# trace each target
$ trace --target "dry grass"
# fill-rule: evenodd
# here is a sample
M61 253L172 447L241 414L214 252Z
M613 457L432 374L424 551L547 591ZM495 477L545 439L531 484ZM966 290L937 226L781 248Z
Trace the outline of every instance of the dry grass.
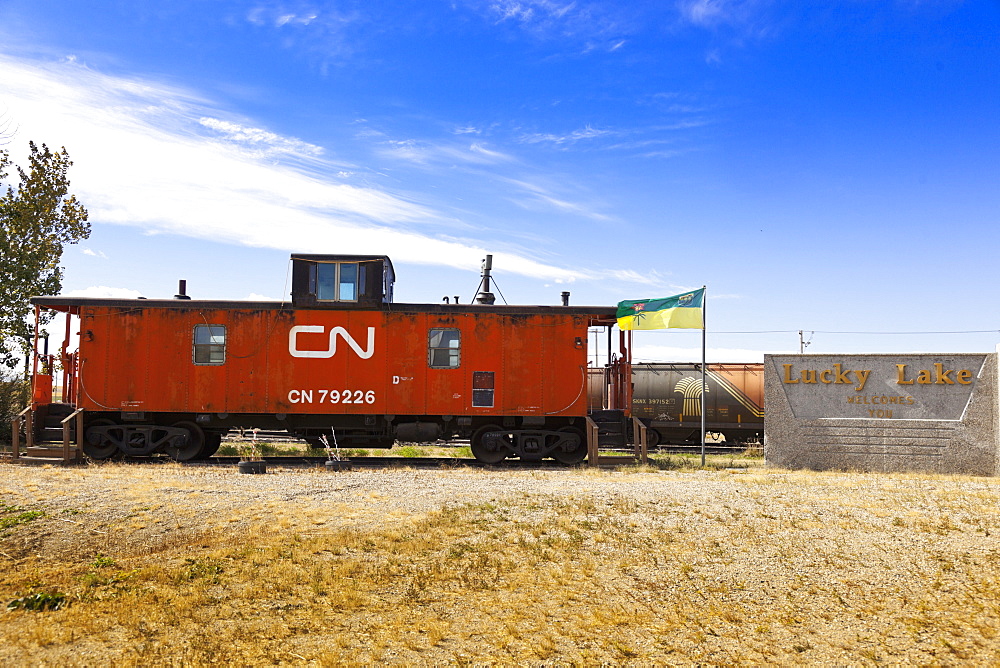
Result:
M1000 549L1000 480L936 476L835 474L769 471L484 473L479 471L280 474L272 476L234 476L172 467L105 466L82 470L22 469L0 464L0 518L23 518L0 526L0 604L37 593L65 595L66 606L52 611L12 610L0 616L0 664L96 665L313 663L318 665L481 663L911 663L946 664L992 662L1000 655Z

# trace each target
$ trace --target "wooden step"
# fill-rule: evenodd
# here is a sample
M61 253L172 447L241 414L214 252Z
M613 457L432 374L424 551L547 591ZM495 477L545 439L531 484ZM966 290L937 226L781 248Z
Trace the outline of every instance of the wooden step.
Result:
M86 463L82 457L77 459L64 460L61 456L57 457L47 457L28 456L24 457L20 457L16 460L11 460L15 463L23 465L48 465L67 466L82 465Z
M61 443L52 443L48 444L37 444L29 448L22 450L18 461L33 460L24 463L62 463L64 459L63 455L64 451ZM69 452L71 462L83 462L83 457L82 452L77 448L75 444L71 444Z
M21 449L22 454L30 456L62 456L63 450L63 444L60 442L48 442L44 443L37 443L30 447ZM72 442L69 449L70 453L80 449Z
M601 455L598 460L598 463L602 465L623 464L623 465L634 464L640 459L634 455L627 456L609 455Z

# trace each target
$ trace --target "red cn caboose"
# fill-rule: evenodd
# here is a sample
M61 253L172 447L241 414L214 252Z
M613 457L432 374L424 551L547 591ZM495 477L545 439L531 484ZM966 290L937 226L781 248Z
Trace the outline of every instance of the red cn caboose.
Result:
M468 436L477 459L495 463L510 455L525 458L551 457L570 464L586 457L588 327L614 325L615 307L525 306L392 303L394 268L386 256L292 255L292 302L192 301L183 294L172 300L131 300L40 297L32 300L37 306L80 318L78 352L63 351L65 400L86 413L84 452L94 459L164 452L181 461L213 455L223 434L232 427L284 429L311 442L332 431L341 446L390 447L394 440L419 442Z

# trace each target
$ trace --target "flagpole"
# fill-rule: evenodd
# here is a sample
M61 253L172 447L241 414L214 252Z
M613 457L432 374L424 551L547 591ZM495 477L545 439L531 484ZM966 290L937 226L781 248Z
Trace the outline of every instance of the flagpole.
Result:
M707 305L707 286L703 286L702 309L702 381L701 404L701 466L705 468L706 462L706 447L705 443L706 439L706 393L707 389L706 382L706 328L705 313Z

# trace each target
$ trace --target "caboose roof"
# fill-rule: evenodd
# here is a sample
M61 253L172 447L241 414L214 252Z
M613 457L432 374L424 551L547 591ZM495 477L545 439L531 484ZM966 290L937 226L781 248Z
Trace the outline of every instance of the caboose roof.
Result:
M248 311L261 310L310 311L340 310L351 311L376 310L397 312L456 314L490 313L511 315L566 314L589 316L594 320L614 324L617 306L506 305L458 304L424 304L390 303L366 308L352 302L330 302L307 307L295 307L288 301L206 300L93 298L75 297L44 296L31 298L31 303L50 309L64 312L88 306L93 307L136 309L163 309L180 310L207 309Z
M381 261L387 264L394 274L394 269L389 257L385 255L362 255L340 254L314 254L294 253L290 255L292 260L305 260L315 262L358 262Z

